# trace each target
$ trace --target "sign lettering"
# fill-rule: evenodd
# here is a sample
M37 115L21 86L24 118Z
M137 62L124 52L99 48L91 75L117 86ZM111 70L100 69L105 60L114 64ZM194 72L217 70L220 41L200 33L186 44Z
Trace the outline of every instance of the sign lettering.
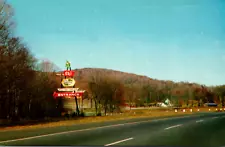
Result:
M79 88L59 88L56 90L61 91L66 91L64 92L68 91L66 92L71 91L78 91Z
M53 96L56 98L57 97L73 97L78 96L78 97L83 95L83 92L75 92L77 93L68 92L62 93L64 92L58 93L59 92L54 92Z
M75 72L73 71L65 70L63 74L65 75L63 76L73 77Z

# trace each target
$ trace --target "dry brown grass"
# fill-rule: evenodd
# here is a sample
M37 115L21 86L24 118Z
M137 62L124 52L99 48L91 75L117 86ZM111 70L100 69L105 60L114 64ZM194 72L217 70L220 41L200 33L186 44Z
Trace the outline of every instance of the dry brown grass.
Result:
M158 111L152 112L148 110L138 110L136 111L130 111L130 112L114 114L106 116L85 117L75 120L64 120L56 122L52 122L39 124L26 126L19 126L5 127L0 129L3 130L19 130L23 129L40 128L52 127L61 126L68 126L76 124L81 124L97 122L104 122L109 121L122 120L136 118L151 118L156 117L175 116L189 114L193 114L190 112L185 112L187 113L179 112L175 113L174 111Z
M0 129L3 130L17 130L33 128L44 128L49 127L64 126L68 126L76 124L81 124L97 122L101 122L112 121L129 119L136 118L156 118L170 116L175 116L191 114L192 114L199 111L197 110L200 109L200 112L209 112L209 108L192 108L192 112L190 112L190 109L185 109L186 111L185 113L181 111L184 109L181 109L177 111L179 112L174 112L174 110L162 109L147 109L131 110L127 111L127 112L114 114L110 114L107 116L101 116L85 117L74 120L64 120L56 122L52 122L39 124L26 126L19 126L5 127ZM216 108L210 108L211 110L211 112L216 111Z

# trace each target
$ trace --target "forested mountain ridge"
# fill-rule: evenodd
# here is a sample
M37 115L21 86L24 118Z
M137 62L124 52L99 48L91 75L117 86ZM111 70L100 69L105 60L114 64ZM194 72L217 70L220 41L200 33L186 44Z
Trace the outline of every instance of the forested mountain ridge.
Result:
M177 82L154 79L150 78L146 76L123 72L109 69L97 68L84 68L80 69L75 69L75 78L77 83L76 85L82 89L89 91L89 84L92 78L97 75L103 77L110 77L118 81L124 86L125 94L125 99L131 99L129 97L133 97L132 99L140 99L145 103L147 98L149 102L164 101L167 97L174 101L174 103L178 103L178 101L183 101L179 103L183 103L185 101L194 100L205 102L215 102L220 103L220 100L224 101L225 92L223 92L225 86L221 86L209 87L195 83L183 82ZM129 91L133 91L133 94L129 95Z

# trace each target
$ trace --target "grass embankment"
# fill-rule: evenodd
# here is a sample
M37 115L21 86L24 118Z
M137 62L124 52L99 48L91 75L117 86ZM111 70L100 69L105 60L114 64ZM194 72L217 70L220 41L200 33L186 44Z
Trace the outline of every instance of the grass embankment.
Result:
M170 110L164 108L160 109L153 109L149 108L151 109L144 109L128 110L123 113L118 113L110 114L106 116L91 116L87 117L71 118L67 120L59 120L55 122L48 122L35 124L31 125L19 125L7 127L1 127L0 130L13 130L35 128L55 127L58 126L67 126L77 124L81 124L97 122L101 122L112 121L129 119L138 118L155 118L164 117L175 116L191 114L198 112L197 108L193 108L191 113L190 110L191 109L186 109L186 113L182 112L183 109L181 109L176 112L173 110L172 109ZM207 108L200 108L200 112L209 112L209 109ZM215 111L214 108L210 110L212 111L211 112Z

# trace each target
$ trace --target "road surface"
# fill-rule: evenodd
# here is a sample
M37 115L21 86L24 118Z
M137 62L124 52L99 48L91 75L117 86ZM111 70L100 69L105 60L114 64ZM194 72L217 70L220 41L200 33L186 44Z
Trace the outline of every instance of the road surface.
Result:
M151 120L153 119L138 119L126 122L119 122L101 124L77 125L65 127L60 127L48 129L42 129L19 131L0 131L0 145L80 145L84 146L89 145L93 145L110 146L117 145L115 146L124 145L148 145L183 146L215 146L220 147L225 146L225 112L216 112L214 113L200 114L191 116L171 118L166 118Z

